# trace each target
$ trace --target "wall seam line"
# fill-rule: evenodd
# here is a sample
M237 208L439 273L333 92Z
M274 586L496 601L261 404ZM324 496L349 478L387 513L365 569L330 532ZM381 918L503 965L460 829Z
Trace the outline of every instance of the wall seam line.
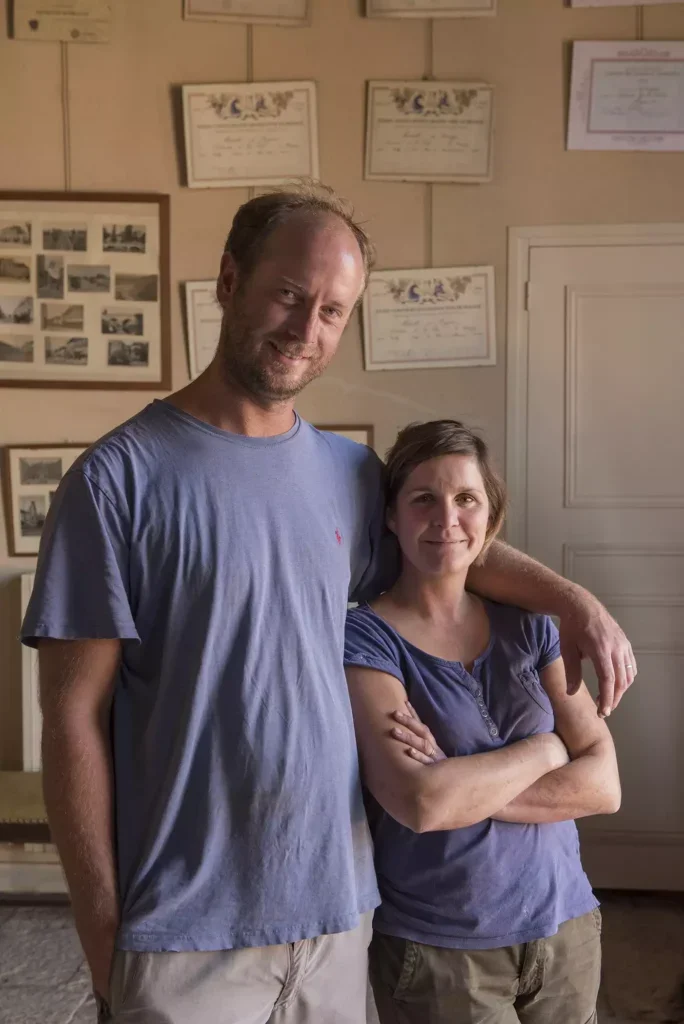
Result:
M72 187L71 148L69 87L69 58L68 43L60 42L61 97L62 115L63 155L64 189L69 192Z

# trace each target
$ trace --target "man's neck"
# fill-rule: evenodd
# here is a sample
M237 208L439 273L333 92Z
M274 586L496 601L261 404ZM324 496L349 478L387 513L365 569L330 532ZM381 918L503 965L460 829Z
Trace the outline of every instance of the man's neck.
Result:
M286 433L295 423L294 400L279 402L260 402L220 373L216 364L212 363L200 376L184 388L170 396L167 400L178 408L211 425L226 432L255 437L267 437Z

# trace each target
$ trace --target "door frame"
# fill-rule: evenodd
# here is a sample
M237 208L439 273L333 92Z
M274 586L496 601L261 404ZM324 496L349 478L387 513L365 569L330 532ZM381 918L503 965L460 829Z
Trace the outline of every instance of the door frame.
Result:
M580 225L554 225L510 228L508 234L508 280L506 394L506 431L505 454L506 478L510 501L506 532L508 542L523 551L527 551L527 480L529 313L534 298L530 278L530 262L532 249L582 246L647 245L684 244L684 223L640 223L636 224Z

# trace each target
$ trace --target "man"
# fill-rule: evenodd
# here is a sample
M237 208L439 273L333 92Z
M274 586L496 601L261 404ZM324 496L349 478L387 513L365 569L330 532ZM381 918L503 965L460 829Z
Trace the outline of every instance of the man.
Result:
M178 1024L359 1024L365 1019L366 955L372 912L378 901L341 656L346 605L382 588L382 509L380 462L368 449L314 429L294 413L294 397L328 365L365 286L372 261L370 242L332 191L314 187L255 198L238 210L228 240L217 287L224 315L217 356L203 375L167 401L154 403L92 447L64 478L45 528L34 592L23 628L23 641L39 646L45 791L50 823L67 875L76 922L105 1019ZM603 711L609 712L632 677L633 658L622 632L594 598L523 556L501 546L472 580L483 593L561 615L570 670L577 678L580 653L592 655L603 677Z

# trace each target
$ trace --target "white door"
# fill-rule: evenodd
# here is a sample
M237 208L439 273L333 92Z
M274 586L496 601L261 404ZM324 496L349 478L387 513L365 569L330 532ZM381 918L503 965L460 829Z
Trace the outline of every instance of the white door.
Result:
M526 421L524 458L513 459L518 520L529 553L596 593L628 632L638 661L639 679L609 723L617 746L623 785L623 805L618 815L589 819L581 825L585 865L595 886L684 890L684 233L666 239L654 227L652 236L592 239L590 232L557 245L551 237L526 246L527 316L517 315L517 349L511 353L511 373L521 372L521 349L527 357L526 385L509 388L509 402L524 402L525 409L510 409L519 426Z

